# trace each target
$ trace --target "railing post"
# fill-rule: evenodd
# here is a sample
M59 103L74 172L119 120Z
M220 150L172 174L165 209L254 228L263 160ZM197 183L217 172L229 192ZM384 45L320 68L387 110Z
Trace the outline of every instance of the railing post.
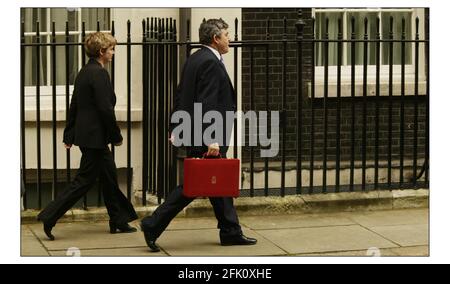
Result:
M173 45L171 44L173 40L173 19L169 18L168 24L167 30L168 28L168 46L166 58L168 59L166 63L167 69L167 75L166 82L168 83L167 100L167 112L166 119L167 117L166 126L166 137L170 136L169 132L170 126L170 121L172 106L172 101L173 95L172 97L173 90L172 86L173 86L172 82L173 74L172 75L173 69ZM170 142L166 139L168 147L168 186L169 192L175 188L174 184L173 175L173 147Z
M269 71L269 46L270 45L266 44L265 49L265 67L266 71L265 76L266 74L265 95L266 95L265 102L265 108L268 115L269 113L269 84L270 80ZM264 195L268 197L269 177L269 161L268 157L266 157L264 163L265 174L264 187ZM266 23L266 41L270 40L270 20L271 19L267 18ZM234 128L237 129L237 123ZM273 135L272 132L271 135Z
M67 122L69 119L70 97L69 88L69 64L66 64L65 73L65 104L66 110L65 114L66 120ZM70 162L71 158L70 149L66 149L66 181L67 185L70 184L71 180L71 167ZM68 22L66 22L65 41L65 62L69 62L69 46L68 44L70 40L69 33L69 29ZM84 34L85 26L83 21L82 32L84 36ZM82 56L82 64L84 64L84 56ZM84 197L84 200L86 200L86 197ZM86 201L83 203L86 204ZM84 41L84 37L83 35L83 39Z
M186 60L190 55L190 19L187 19L187 28L186 45Z
M426 66L425 71L426 69L426 106L425 129L425 159L423 169L424 167L425 185L427 187L429 187L429 170L430 166L429 159L429 130L430 108L429 95L430 97L429 88L430 72L429 65L430 67L429 56L429 31L427 30L425 34L425 62ZM427 26L429 25L428 23L429 19L426 19Z
M254 66L254 47L252 44L250 47L250 102L250 108L252 111L255 110L254 99ZM249 137L250 157L250 196L253 197L254 195L254 146L250 141L252 141L252 136L251 138L252 133L253 132L249 131ZM252 126L250 121L250 123L250 129Z
M159 140L158 145L159 149L158 154L158 160L160 164L159 173L159 177L160 183L159 187L163 194L163 198L167 198L168 193L166 185L168 181L166 175L167 170L166 168L167 164L166 151L166 134L165 130L166 124L166 74L166 62L165 58L166 46L163 44L159 44L158 47L159 52L158 59L158 81L157 85L158 91L158 121L159 125L158 129L157 136ZM163 43L166 39L165 21L164 17L160 19L158 19L159 25L158 31L158 35L157 35L159 43Z
M84 42L86 37L85 22L82 22L82 41ZM83 197L83 207L86 211L88 206L87 203L87 195L86 193ZM82 48L83 51L81 57L82 61L82 65L83 67L86 63L86 56L84 52L84 48ZM112 149L113 159L114 157L114 147L112 144ZM100 196L101 192L100 194L101 187L100 189L100 183L98 188L99 192L98 195ZM100 200L99 202L98 201L100 207Z
M163 75L164 71L163 60L163 46L158 44L157 48L157 52L158 56L157 61L157 73L158 79L156 83L158 91L157 95L158 105L157 111L158 113L157 122L158 120L158 132L157 130L158 143L157 160L158 158L157 178L158 180L157 185L157 189L158 203L160 203L163 196L163 194L165 199L164 182L164 146L166 135L164 132L164 124L163 120L164 116L164 102L163 104L164 91L163 87L164 81ZM163 37L162 20L158 17L157 33L158 43L162 43Z
M178 82L178 54L177 35L176 18L173 21L173 28L172 39L173 43L172 54L171 53L172 59L172 72L171 76L172 84L172 89L171 98L170 111L174 110L175 104L175 99ZM178 148L171 145L172 162L171 173L171 178L172 182L171 189L173 189L177 186L178 182ZM169 117L169 124L170 122L170 115Z
M148 127L149 129L148 122L148 67L147 51L146 28L146 22L144 18L142 21L142 55L143 53L142 62L142 89L143 87L142 96L143 105L142 107L143 111L142 120L142 144L143 142L142 149L143 154L142 161L142 205L145 206L146 204L146 193L148 190L148 174L149 176L148 167L149 154L148 147Z
M57 182L57 141L56 136L57 138L56 119L56 61L56 45L52 45L51 51L52 59L52 141L53 163L53 169L52 192L52 199L54 200L57 195L57 187L58 189ZM56 43L56 39L55 22L52 22L52 43L54 44Z
M302 10L298 8L298 19L295 25L296 26L297 34L296 38L297 40L297 140L296 138L297 146L297 168L296 191L297 194L301 194L302 180L302 155L301 151L302 139L302 119L303 111L302 113L303 103L303 78L302 74L303 70L303 48L302 44L303 38L303 34L305 23L302 18Z
M314 120L315 116L314 111L315 87L315 46L316 42L315 29L315 18L312 18L312 32L313 34L311 44L311 62L312 60L311 67L311 88L310 111L310 162L309 169L310 167L309 178L309 191L308 189L309 194L313 194L314 178L314 133L315 127Z
M115 90L115 56L113 56L111 64L111 82L113 90ZM115 25L114 21L112 21L111 25L111 34L114 38L115 34ZM112 143L111 145L111 151L113 160L115 160L115 147Z
M234 48L234 76L233 80L234 84L234 94L236 101L236 112L237 110L237 96L238 76L238 48L236 45ZM234 131L233 140L234 144L233 151L233 156L236 160L238 156L237 136L238 130L237 118L236 117L233 121L234 125ZM238 20L236 16L235 21L235 30L234 41L238 41Z
M415 45L415 67L414 90L414 127L413 158L413 185L416 190L418 188L417 183L417 155L418 133L418 108L419 88L418 84L419 70L419 41L418 43L419 37L419 17L416 17L415 25L416 29L415 40L416 40Z
M127 197L130 202L131 200L131 190L132 182L131 161L131 44L130 46L131 40L131 23L129 19L127 22Z
M375 111L375 166L374 189L378 191L379 164L379 138L380 128L379 124L380 120L379 116L380 104L380 54L381 50L380 45L381 41L380 26L380 19L381 18L377 17L377 24L376 30L377 28L376 40L377 38L376 47L376 79L375 104L376 102Z
M393 18L391 15L390 20L390 26L389 39L391 40L389 43L389 77L388 98L388 186L391 191L392 187L392 111L393 89Z
M327 193L327 160L328 128L328 104L327 106L328 100L328 85L329 53L329 41L328 43L329 35L329 18L326 18L326 27L324 47L325 56L324 57L324 86L323 109L323 151L322 155L323 159L322 172L322 193Z
M368 49L368 20L366 17L364 20L364 32L363 55L363 99L362 126L362 182L361 187L362 185L362 191L366 191L366 160L367 128L367 83Z
M169 181L169 166L170 162L169 153L169 143L167 138L168 136L168 125L169 93L169 70L170 66L169 61L169 47L166 43L163 46L164 55L163 59L164 65L164 97L163 95L164 101L164 106L163 110L164 114L164 120L163 135L165 139L163 140L164 146L164 187L166 194L166 198L170 192ZM163 22L164 40L167 44L169 37L169 29L168 18L165 18L165 26Z
M351 46L351 102L350 100L351 108L351 150L350 173L350 192L354 191L354 180L355 158L355 62L356 51L355 34L355 19L353 16L351 19L351 41L352 39Z
M97 207L100 207L102 203L103 187L104 186L100 179L99 181L98 179L98 188L97 203ZM99 32L100 32L100 23L101 22L97 21L97 27L96 31ZM85 200L87 197L87 195L85 195ZM87 209L86 207L85 209Z
M41 76L40 70L41 66L40 49L40 29L39 22L36 22L36 44L37 42L36 49L36 118L37 140L37 185L38 205L38 209L41 209L42 205L42 191L41 193L42 188L41 168L41 137L40 104L40 74Z
M20 73L20 112L21 120L20 118L21 136L21 186L23 186L22 193L23 201L23 205L24 209L27 209L26 179L26 163L25 126L25 58L25 51L26 47L22 45L25 44L25 31L24 22L21 22L21 47L20 51L21 57L20 62L21 66Z
M400 188L404 187L403 186L404 180L404 147L405 125L404 127L405 121L405 59L406 53L405 49L406 45L405 41L406 39L405 22L405 18L402 18L402 25L401 46L401 95L400 100L401 98L400 105L400 179L399 184L400 182Z
M281 110L282 114L281 117L282 137L282 141L281 145L282 149L281 154L282 154L281 161L281 196L284 197L285 195L286 161L286 125L287 121L286 102L286 82L287 74L286 76L287 54L287 20L284 16L283 23L282 50L282 103Z
M336 111L336 176L335 178L336 192L340 192L340 161L341 139L341 134L340 130L341 126L341 80L342 56L343 34L342 19L338 19L338 36L337 59L337 88Z
M157 58L156 56L157 48L154 44L157 25L157 18L152 16L149 28L149 22L147 19L147 29L150 28L147 32L147 36L149 36L152 43L150 46L149 57L149 67L150 65L149 73L149 77L150 85L149 89L150 95L150 126L150 147L151 145L150 154L150 179L149 183L151 187L152 194L157 194L156 190L157 186L157 142L157 98Z

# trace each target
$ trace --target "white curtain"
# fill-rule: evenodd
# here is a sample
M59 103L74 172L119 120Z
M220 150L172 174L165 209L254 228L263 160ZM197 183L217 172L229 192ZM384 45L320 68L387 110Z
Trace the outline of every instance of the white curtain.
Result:
M407 12L383 12L382 15L383 26L382 29L382 39L389 39L390 17L393 16L393 24L394 40L401 40L402 30L402 18L404 17L406 21L405 25L406 35L406 39L411 40L411 13ZM401 65L401 43L394 43L393 48L393 65ZM411 43L405 43L405 60L406 64L412 64L412 48ZM382 64L389 64L389 43L382 44L383 55Z
M324 39L326 34L326 18L330 19L329 20L328 39L337 39L338 35L338 19L342 19L343 13L339 12L334 12L332 13L318 13L316 17L316 39ZM329 43L328 48L328 62L329 66L333 66L337 65L337 43ZM325 43L316 43L316 66L323 66L325 58Z
M344 16L344 12L322 12L316 13L316 39L321 39L325 38L326 30L326 18L330 19L328 33L329 39L337 39L338 33L338 19L342 19L346 16L346 34L343 35L344 39L351 39L352 30L351 23L352 16L355 18L355 29L354 31L356 40L363 40L365 31L364 18L368 18L368 28L367 32L369 41L376 39L378 12L366 12L362 10L357 12L347 12ZM394 39L401 40L402 18L404 17L406 21L405 25L406 39L411 39L411 12L391 12L388 10L382 10L381 15L381 39L389 39L389 19L392 15L394 19ZM355 43L355 65L363 65L364 55L364 42ZM316 66L323 66L325 56L324 43L317 43L315 48L316 54ZM328 54L330 66L337 65L337 43L329 43ZM376 65L376 43L368 42L368 65ZM393 60L395 66L401 64L401 43L394 43L394 49ZM382 43L382 64L388 65L389 61L389 43ZM405 64L412 64L412 48L411 43L405 43ZM351 65L351 43L343 43L343 52L346 52L347 60L342 65Z
M69 62L66 62L66 50L65 46L56 46L56 66L57 70L56 75L56 85L66 85L66 65L69 64L69 84L72 85L73 84L78 71L78 47L71 45L69 48L68 55L69 53ZM56 31L66 31L66 22L68 22L69 31L78 31L78 11L73 9L57 8L52 8L50 11L50 22L55 22L55 27ZM56 42L66 42L66 39L65 35L60 35L56 37ZM78 42L78 35L70 35L69 42ZM51 81L50 84L54 84Z
M351 20L353 16L355 20L355 39L360 40L364 39L365 30L365 26L364 22L366 17L368 21L367 27L367 31L368 39L371 40L376 39L376 21L378 13L376 12L348 12L347 15L347 38L351 39L352 30L351 27ZM355 65L364 65L364 42L356 42L355 45ZM367 43L368 48L367 49L368 53L367 58L368 65L375 65L376 55L376 47L375 43ZM351 63L351 45L347 43L347 64L350 65Z
M95 8L84 8L82 9L81 10L82 14L81 15L81 21L86 23L86 30L91 31L96 31L97 29L97 21L99 22L100 26L100 30L109 30L110 28L110 14L109 9L99 8L101 9Z
M24 32L36 32L36 22L39 22L40 26L40 32L47 24L47 19L45 9L41 9L21 8L21 20L24 24ZM37 80L36 76L37 76L36 66L37 58L37 51L36 47L25 47L25 86L32 86L36 85ZM41 61L39 73L40 73L40 83L41 85L45 84L46 80L46 59L46 49L41 47L40 54L40 59ZM36 36L29 36L25 38L25 43L32 43L36 42ZM43 38L46 38L41 36L41 43Z

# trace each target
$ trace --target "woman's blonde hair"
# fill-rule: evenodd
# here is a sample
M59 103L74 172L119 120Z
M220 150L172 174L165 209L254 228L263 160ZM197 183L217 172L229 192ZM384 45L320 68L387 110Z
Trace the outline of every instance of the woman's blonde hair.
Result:
M104 51L108 48L117 44L117 41L111 34L107 33L100 32L96 32L90 34L86 37L84 47L85 45L85 51L87 56L91 58L93 57L97 59L100 55L100 50Z

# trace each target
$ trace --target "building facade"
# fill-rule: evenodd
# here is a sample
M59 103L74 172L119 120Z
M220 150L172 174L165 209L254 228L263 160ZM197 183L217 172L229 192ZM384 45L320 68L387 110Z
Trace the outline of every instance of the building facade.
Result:
M280 110L284 90L286 98L286 118L283 122L286 127L286 160L294 162L297 155L296 141L298 115L302 115L302 168L308 169L310 159L317 160L319 170L323 160L331 162L324 165L332 171L336 155L336 128L340 129L340 161L360 161L364 152L370 164L377 148L380 160L388 160L387 139L392 140L391 159L398 161L401 143L408 166L413 156L414 144L418 145L418 158L425 159L427 148L427 96L425 44L419 45L419 59L415 59L416 47L412 42L405 44L404 85L402 79L400 43L395 43L392 74L393 98L389 102L389 43L383 43L381 47L380 95L383 99L375 99L375 45L371 42L368 47L368 73L367 88L363 88L363 43L355 44L355 85L352 99L352 54L350 42L343 43L340 92L341 98L337 99L337 43L330 42L328 48L328 65L325 61L325 43L312 44L305 41L302 47L302 111L297 109L298 93L297 44L293 42L286 43L286 58L283 60L283 43L277 42L271 45L268 55L262 47L232 49L224 56L226 67L237 91L239 110L251 110L249 93L253 93L254 110L266 110L266 72L270 74L268 106L270 110ZM98 30L113 32L119 43L124 43L128 40L127 22L130 21L130 42L142 42L143 33L142 21L150 17L171 18L176 21L179 41L198 42L198 27L204 18L222 18L228 23L231 40L241 41L296 39L298 32L296 24L299 20L299 9L293 8L105 8L22 8L21 13L25 43L52 42L52 22L55 22L56 42L82 42L83 24L86 33ZM67 95L72 93L74 79L83 62L82 45L74 45L69 47L61 46L56 47L56 76L53 76L52 46L41 46L38 57L36 47L25 47L23 67L24 98L25 159L26 181L31 201L39 162L43 172L42 177L50 197L55 188L64 186L67 176L67 156L62 144L62 133L65 122ZM401 37L404 30L405 39L412 40L418 34L420 39L426 39L428 26L428 10L423 8L399 9L308 9L301 9L301 18L304 22L302 37L307 41L314 37L335 39L341 34L343 40L362 39L366 33L369 40L375 40L378 32L383 40L390 37L390 17L395 21L392 27L396 38ZM131 145L132 193L142 191L142 130L143 54L141 45L132 45L129 63L126 45L117 45L113 82L117 98L116 115L123 133L127 127L127 87L131 88ZM127 150L123 146L114 149L122 190L126 187ZM52 94L56 88L56 159L59 184L52 185L51 178L54 166L53 143L53 107ZM243 188L249 188L249 149L240 146L237 152L243 163ZM71 151L70 169L78 169L80 152L76 149ZM418 102L418 142L414 143L414 115L416 98ZM375 111L379 111L379 143L384 147L375 147ZM287 181L295 187L295 170L290 166ZM418 98L414 97L416 65L418 65ZM185 50L179 48L179 67L184 63ZM368 92L364 117L362 112L364 89ZM281 167L275 165L270 172L277 177L280 173ZM256 184L262 186L264 177L256 176ZM37 123L39 119L40 147L36 146L38 138ZM365 127L367 141L363 142L361 129ZM364 18L368 19L368 31L364 32ZM390 121L388 115L390 106L394 110ZM403 104L404 122L399 121ZM324 131L325 108L326 112L327 131ZM416 18L420 19L418 32L415 24ZM342 30L340 34L338 19L342 20ZM127 82L128 69L131 74L129 86ZM392 134L388 134L389 122L392 126ZM278 163L280 155L270 160ZM375 25L380 18L380 31ZM356 108L356 114L352 118L352 108ZM39 38L37 34L37 22L39 22ZM39 88L39 102L35 97ZM234 65L235 51L238 64ZM278 181L270 184L277 188ZM129 143L124 135L124 145ZM402 19L406 20L402 31ZM235 150L231 147L229 157ZM352 17L356 24L352 27ZM256 162L264 161L256 157ZM351 131L352 125L357 131Z

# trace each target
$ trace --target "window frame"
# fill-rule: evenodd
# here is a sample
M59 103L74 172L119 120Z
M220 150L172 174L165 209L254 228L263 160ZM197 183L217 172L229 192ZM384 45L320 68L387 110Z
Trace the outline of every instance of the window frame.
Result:
M52 39L52 33L51 29L52 24L51 17L51 8L34 8L37 9L46 9L46 32L39 32L41 38L45 37L45 42L49 43ZM51 68L46 68L47 79L44 85L40 85L40 91L41 97L45 100L46 97L52 97L51 71ZM69 35L72 36L76 35L78 39L78 43L82 41L82 8L66 8L71 9L77 12L77 31L69 31ZM36 98L36 85L32 86L24 86L25 90L25 100L30 103L34 100L28 98ZM56 85L56 96L61 97L66 95L66 90L65 92L66 84L61 85ZM83 45L77 46L79 56L77 64L79 71L82 66L82 57L84 54ZM41 47L41 50L45 48L49 56L47 56L46 61L47 66L51 66L51 45ZM105 8L109 10L109 27L111 27L113 12L111 8ZM36 32L24 32L24 37L29 37L36 36ZM66 35L66 31L55 31L56 36ZM69 94L71 95L74 87L73 84L69 84ZM85 33L88 34L97 31L95 30L86 30ZM100 30L103 32L111 32L111 30ZM56 98L59 102L61 98Z
M342 23L343 27L343 38L346 39L348 33L347 28L347 13L352 12L376 12L380 18L383 11L396 12L411 12L411 39L415 39L416 30L415 29L415 19L419 16L419 39L425 39L425 8L402 8L394 9L372 8L353 8L349 9L343 8L334 8L328 9L318 8L312 8L312 16L315 17L317 13L343 13ZM421 95L425 94L425 83L426 79L425 66L425 46L422 42L419 46L419 92ZM351 81L351 65L347 65L347 49L349 45L344 43L342 50L343 55L341 69L341 85L349 85ZM405 64L405 82L407 85L407 90L411 88L410 84L414 84L415 74L415 44L412 42L411 51L411 64ZM315 79L316 85L319 85L319 90L316 89L316 97L323 97L322 93L324 80L324 66L315 66ZM328 79L329 85L333 85L337 84L337 65L328 65ZM380 84L388 84L389 78L389 65L383 65L380 61ZM393 77L394 85L401 84L401 65L393 64ZM359 88L362 85L363 65L355 65L355 83ZM376 77L376 65L367 65L367 81L371 83L375 81ZM336 95L334 89L330 89L332 97ZM381 48L381 60L382 62L383 51ZM379 26L383 26L382 21ZM396 85L393 89L398 89ZM314 34L317 34L315 29ZM317 25L314 27L317 29Z

